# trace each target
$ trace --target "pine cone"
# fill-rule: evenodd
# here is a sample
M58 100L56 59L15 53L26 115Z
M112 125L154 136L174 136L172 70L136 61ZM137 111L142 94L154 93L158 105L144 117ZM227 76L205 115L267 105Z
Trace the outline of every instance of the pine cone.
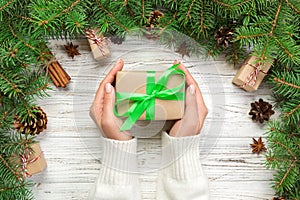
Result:
M252 120L255 120L261 122L259 123L263 123L265 119L267 122L272 114L273 115L275 113L273 109L272 111L272 105L267 102L263 101L263 99L259 99L258 103L256 100L254 103L251 103L251 109L249 113L249 115L252 115Z
M164 13L162 13L162 12L158 10L153 10L155 11L150 12L150 15L148 19L147 26L147 27L151 27L149 28L153 29L157 26L159 26L159 22L158 22L160 18L164 17Z
M223 27L220 27L218 31L216 33L214 37L215 40L217 41L218 45L223 46L225 48L227 48L230 43L231 45L231 42L233 38L234 29L233 28L229 28L225 26L221 26Z
M41 107L35 107L32 109L38 111L32 113L36 116L34 117L32 116L27 119L26 121L22 122L22 119L19 117L15 117L14 127L21 133L23 134L27 134L36 135L38 134L47 128L47 121L48 121L46 113L43 111Z

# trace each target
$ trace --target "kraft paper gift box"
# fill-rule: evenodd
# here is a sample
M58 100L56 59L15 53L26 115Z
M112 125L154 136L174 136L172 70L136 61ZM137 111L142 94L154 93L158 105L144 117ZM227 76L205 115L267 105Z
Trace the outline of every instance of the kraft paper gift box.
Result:
M262 65L261 64L257 62L258 58L254 56L250 56L238 71L235 77L233 78L232 83L233 83L238 86L247 91L252 91L257 90L263 79L266 75L272 64L271 62L267 62Z
M149 75L149 71L119 71L116 76L116 93L121 92L125 93L138 94L146 94L147 86L147 78ZM154 103L155 109L155 115L153 120L173 120L182 118L184 114L184 107L185 103L183 98L172 100L163 100L155 97L155 105ZM184 99L185 94L184 95L185 89L185 76L181 74L170 75L164 89L168 89L177 87L181 84L184 84L182 88L178 92L182 94ZM122 103L116 105L116 109L118 113L125 113L130 107L133 103L130 101L126 101ZM163 75L164 71L159 71L153 72L152 70L152 74L155 74L155 84L159 78ZM147 119L145 110L138 120L143 120Z
M31 145L32 150L26 149L24 153L25 154L15 155L15 154L11 156L11 162L16 163L20 168L20 169L23 173L23 177L25 178L38 173L44 170L47 166L47 164L44 156L39 143L35 143Z
M31 175L36 174L44 170L47 166L47 164L44 155L42 151L39 143L34 143L36 144L31 145L33 151L29 158L28 157L27 172Z
M103 33L99 33L97 29L93 30L86 30L86 36L88 40L90 46L94 59L98 61L108 57L110 57L110 51L108 45L108 40L101 34ZM100 43L98 44L97 45L97 40Z

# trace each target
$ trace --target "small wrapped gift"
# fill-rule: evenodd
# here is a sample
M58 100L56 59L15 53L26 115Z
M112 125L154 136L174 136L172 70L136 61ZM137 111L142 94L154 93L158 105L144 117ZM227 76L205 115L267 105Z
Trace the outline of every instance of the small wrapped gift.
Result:
M250 56L247 60L242 66L239 70L236 75L232 81L235 85L239 86L245 90L248 91L252 91L257 90L263 79L266 75L272 64L273 63L267 62L263 64L259 63L257 57L253 56Z
M185 85L185 73L176 67L180 64L176 64L165 71L121 71L117 73L116 80L116 94L115 115L121 117L127 117L120 130L129 130L137 120L173 120L182 118L184 113Z
M29 177L42 171L46 168L47 164L44 156L39 143L34 143L36 144L32 144L31 147L32 149L25 150L24 154L21 154L20 156L22 168L22 170L24 173L24 177Z
M91 50L93 54L94 59L98 61L102 59L106 58L110 56L110 51L108 47L109 42L108 38L104 37L101 33L97 35L97 28L96 30L90 29L86 29L85 32L86 36L88 39L90 46Z

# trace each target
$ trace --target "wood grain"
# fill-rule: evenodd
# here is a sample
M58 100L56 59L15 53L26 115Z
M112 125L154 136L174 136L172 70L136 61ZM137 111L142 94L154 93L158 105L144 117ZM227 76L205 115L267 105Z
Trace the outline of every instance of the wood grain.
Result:
M47 130L38 137L49 166L45 171L31 178L35 183L34 192L37 200L68 199L80 200L86 199L89 191L101 167L101 140L99 131L89 116L89 108L93 100L96 89L116 60L121 56L125 62L125 69L132 70L143 69L162 70L172 65L175 58L183 61L198 82L209 111L204 127L201 133L202 137L200 155L204 169L210 181L211 200L220 199L236 200L241 199L271 199L274 191L270 187L272 171L264 169L264 155L253 155L249 145L252 141L252 137L263 136L267 126L254 123L248 115L251 102L259 98L263 98L268 101L272 101L269 88L264 82L257 92L248 93L230 83L237 70L232 66L226 63L224 58L219 58L215 60L193 57L182 59L180 55L151 40L133 38L129 38L121 45L111 45L110 49L112 53L111 57L98 62L94 60L87 41L83 39L72 41L74 45L79 44L80 55L72 59L66 56L63 46L68 41L50 40L50 47L62 66L72 78L70 84L65 88L57 88L53 86L53 90L49 91L50 97L38 102L46 112L49 120ZM151 138L138 140L138 162L143 200L155 200L155 193L157 170L160 166L161 146L160 135L158 134Z

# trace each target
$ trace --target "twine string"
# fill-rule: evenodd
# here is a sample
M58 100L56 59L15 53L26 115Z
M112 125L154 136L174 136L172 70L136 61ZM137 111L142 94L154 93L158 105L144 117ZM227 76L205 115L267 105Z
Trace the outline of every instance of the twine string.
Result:
M20 154L20 157L22 162L22 166L23 178L30 177L33 175L29 173L27 168L29 164L36 162L41 156L42 152L38 156L33 159L29 160L29 159L32 154L32 152L27 149L26 149L24 153L25 154ZM26 151L28 151L27 155L26 152Z
M259 72L263 72L261 73L266 74L268 73L264 70L260 68L262 68L262 65L260 64L254 65L250 63L246 63L246 65L248 65L254 68L254 70L247 76L246 81L243 85L241 85L242 88L246 86L247 85L252 86L252 87L256 84Z
M105 46L109 44L109 39L106 37L98 37L95 32L95 31L91 29L87 29L83 32L85 32L85 36L89 39L93 41L93 44L96 44L104 57L105 54Z

